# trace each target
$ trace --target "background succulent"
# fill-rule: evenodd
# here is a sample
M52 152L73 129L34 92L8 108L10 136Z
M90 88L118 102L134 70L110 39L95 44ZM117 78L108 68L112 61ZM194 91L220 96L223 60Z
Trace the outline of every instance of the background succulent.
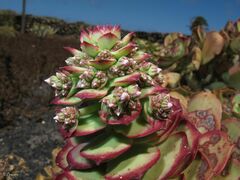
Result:
M148 180L178 178L211 179L222 175L228 162L233 164L228 172L234 177L239 177L235 172L239 165L237 155L232 156L232 152L239 152L235 148L238 142L235 138L240 136L231 133L238 133L228 126L222 130L222 106L220 100L210 92L203 92L190 97L179 90L172 92L163 87L165 78L158 67L149 61L150 55L138 50L136 44L132 41L133 33L129 33L121 39L120 26L97 26L81 33L81 50L65 47L74 55L66 60L67 66L62 67L55 75L46 80L56 91L56 98L51 102L56 105L67 106L57 110L54 120L58 123L60 132L65 139L65 146L56 154L56 165L61 168L52 167L50 175L56 179L144 179ZM170 45L177 38L183 35L177 34L173 37L169 36L165 43ZM238 96L232 101L237 112L238 110ZM184 47L190 45L186 38L182 38L181 42ZM234 120L234 124L240 125L238 120ZM185 56L186 50L180 56Z
M181 85L186 85L195 90L199 90L205 88L214 89L228 87L239 89L239 50L239 20L235 22L229 21L221 31L208 31L200 25L197 25L193 27L191 36L184 35L180 33L171 33L165 36L163 43L151 43L150 41L136 40L140 44L140 48L146 51L154 54L152 62L164 70L164 74L171 73L178 73L174 75L170 74L168 78L171 83L170 88L175 81L174 87Z

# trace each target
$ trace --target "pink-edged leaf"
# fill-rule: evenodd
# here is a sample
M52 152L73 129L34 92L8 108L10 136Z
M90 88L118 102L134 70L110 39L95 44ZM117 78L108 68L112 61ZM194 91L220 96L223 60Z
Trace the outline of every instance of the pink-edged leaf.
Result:
M119 39L118 40L118 36L117 38L113 33L109 32L110 33L107 33L101 36L97 41L98 45L102 51L103 50L105 49L109 50L116 44Z
M160 143L167 139L176 128L181 120L182 120L182 113L181 109L177 109L179 110L174 111L172 115L171 115L169 119L170 119L170 122L166 124L166 126L165 130L162 130L158 132L158 138L159 138L158 142Z
M223 132L218 130L214 130L206 133L201 136L200 135L199 144L199 150L208 163L213 170L216 175L219 175L224 168L231 154L234 147L234 144L230 141L228 136L227 134Z
M136 110L131 111L130 115L127 115L125 114L117 118L118 117L108 117L108 113L104 111L99 111L99 115L102 121L108 124L113 125L122 125L120 124L126 125L137 119L138 117L141 113L142 108L141 103L138 103L136 109Z
M160 159L151 167L143 177L143 180L155 179L164 180L179 175L186 166L186 165L189 161L191 157L191 152L188 146L187 136L183 133L178 133L169 137L168 139L158 146L160 150L162 155Z
M56 162L57 166L58 166L63 169L65 170L69 169L69 165L66 158L68 153L73 147L71 146L65 145L60 151L57 155L56 160Z
M160 93L166 93L169 91L165 88L160 86L156 86L152 87L146 88L141 89L141 94L140 99L143 98L150 96L150 95L154 95Z
M235 145L235 148L233 150L232 158L237 159L240 163L240 120L235 118L228 118L230 119L226 119L222 121L222 130L228 134L232 141Z
M94 45L84 41L85 42L81 43L81 47L82 51L86 52L89 56L93 57L97 57L96 56L100 51L98 47Z
M96 132L101 130L107 126L101 121L101 120L99 116L95 115L89 117L88 118L80 119L78 123L78 125L73 135L76 136L84 136L90 134L92 134Z
M77 73L81 74L87 70L87 68L80 67L76 66L66 66L59 68L69 72Z
M220 129L221 123L220 125L220 121L217 121L216 117L213 114L211 110L199 110L192 112L188 113L187 118L189 121L190 122L197 128L200 133L205 133L213 130Z
M68 168L71 169L87 169L91 168L95 165L94 162L91 161L81 156L80 151L89 143L81 143L74 147L69 151L68 152L67 156L66 158L69 165Z
M62 173L57 176L54 180L78 180L73 176L67 171L66 171Z
M116 131L128 137L129 138L138 138L147 136L157 131L162 128L162 123L158 122L160 123L157 122L153 125L148 124L142 117L137 118L137 119L127 126L123 125L117 126L115 128Z
M100 136L94 140L90 142L90 144L83 148L83 149L80 154L84 157L88 159L92 160L96 162L96 164L100 164L101 163L112 159L117 157L127 151L131 146L131 139L125 138L124 136L116 135L112 134L110 137L108 133L107 135L103 134L105 135Z
M191 123L195 125L198 130L203 133L208 132L206 131L217 129L218 131L221 127L222 111L222 106L220 101L215 95L210 92L201 92L192 97L188 105L188 110L189 114L188 119Z
M72 55L77 56L80 54L82 54L82 52L81 51L71 47L64 47L65 50L69 51Z
M82 30L81 33L80 37L80 41L81 43L86 42L91 43L91 38L88 33L84 30Z
M240 175L239 171L240 167L240 161L239 161L235 159L231 159L231 161L229 163L226 171L227 171L224 175L220 175L213 178L212 180L238 180L240 179Z
M116 44L116 47L122 47L127 45L132 39L135 33L133 32L128 33L125 37L124 35L123 39Z
M66 141L66 145L67 144L70 146L75 146L79 144L83 141L83 138L81 137L73 137L69 138L64 141Z
M170 96L174 98L179 100L181 106L183 111L183 116L185 116L186 118L188 111L187 113L188 101L189 101L188 97L183 95L182 93L175 91L171 91L170 94Z
M92 170L79 171L75 170L69 171L65 171L57 176L55 180L104 180L103 173L98 170L99 169L94 169Z
M117 180L121 179L125 180L129 179L141 179L145 172L150 168L159 160L160 156L160 152L158 148L148 148L148 149L145 147L137 146L132 148L132 150L128 151L125 155L114 160L109 163L107 169L108 173L105 175L105 179L108 180Z
M196 155L198 150L198 146L199 138L201 134L199 132L195 127L195 126L190 123L189 121L185 120L180 122L182 123L179 125L175 131L176 132L184 132L186 135L188 140L189 146L190 150L191 148L192 154L192 159L194 159Z
M121 57L126 56L132 52L132 51L136 46L134 43L130 43L125 46L115 51L111 52L112 55L117 59L119 59Z
M55 98L52 102L51 100L51 104L60 105L73 105L78 104L83 101L81 100L83 99L81 99L77 97L64 98L60 98L59 97Z
M107 59L103 60L91 60L90 59L89 64L97 69L101 70L105 70L112 66L116 61L115 59Z
M140 51L137 51L133 56L134 60L135 60L140 63L141 62L147 61L147 60L151 58L151 55L147 53L144 53Z
M75 97L80 99L83 100L94 100L99 99L105 96L106 95L107 95L108 90L106 89L99 90L93 89L85 89L80 91L74 95Z
M72 125L69 127L66 126L61 124L59 126L59 130L61 134L63 137L63 138L67 138L72 136L72 135L75 131L76 130L78 125L78 121L75 121L77 122L73 125Z
M184 170L184 175L183 180L195 179L198 180L212 180L213 175L214 175L212 170L208 163L203 159L201 159L198 155L191 163L187 168L188 169Z
M132 84L134 84L139 81L141 74L137 72L134 73L126 76L125 76L117 78L115 78L113 82L109 85L112 86L126 86Z

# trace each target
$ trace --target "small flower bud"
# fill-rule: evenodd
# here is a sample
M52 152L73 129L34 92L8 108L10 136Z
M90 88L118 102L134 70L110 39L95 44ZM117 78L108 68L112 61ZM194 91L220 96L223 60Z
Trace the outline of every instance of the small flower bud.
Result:
M77 119L78 112L76 108L72 107L65 107L67 108L63 108L59 111L61 112L58 112L54 118L55 122L60 123L66 125L71 125L76 123Z
M152 110L153 114L156 118L163 119L167 118L171 112L171 110L173 105L170 100L170 95L168 94L163 93L153 96L150 97L150 106Z

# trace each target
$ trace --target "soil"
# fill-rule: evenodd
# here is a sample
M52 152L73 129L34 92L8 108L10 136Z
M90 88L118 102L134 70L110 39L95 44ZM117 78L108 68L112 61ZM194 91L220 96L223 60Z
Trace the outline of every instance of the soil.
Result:
M48 104L53 97L53 90L43 81L48 77L55 72L58 67L63 65L65 59L69 56L68 52L63 50L63 46L79 47L78 39L71 37L62 37L56 36L43 39L29 35L19 35L14 38L8 38L0 37L0 148L0 179L13 179L22 180L35 179L36 175L43 170L44 166L51 163L51 151L63 142L52 119L55 109Z

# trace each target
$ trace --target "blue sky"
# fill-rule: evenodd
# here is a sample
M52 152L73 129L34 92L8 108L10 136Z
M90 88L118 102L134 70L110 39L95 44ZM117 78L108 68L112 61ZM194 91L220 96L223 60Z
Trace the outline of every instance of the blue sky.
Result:
M218 30L222 28L228 20L237 20L240 16L240 0L27 0L27 13L36 15L51 16L58 17L68 21L84 21L91 24L120 24L123 29L147 31L166 32L173 32L177 31L185 33L189 33L189 25L191 18L200 15L205 17L209 24L209 28L213 30ZM10 9L18 11L16 12L21 12L21 0L0 0L0 9Z

